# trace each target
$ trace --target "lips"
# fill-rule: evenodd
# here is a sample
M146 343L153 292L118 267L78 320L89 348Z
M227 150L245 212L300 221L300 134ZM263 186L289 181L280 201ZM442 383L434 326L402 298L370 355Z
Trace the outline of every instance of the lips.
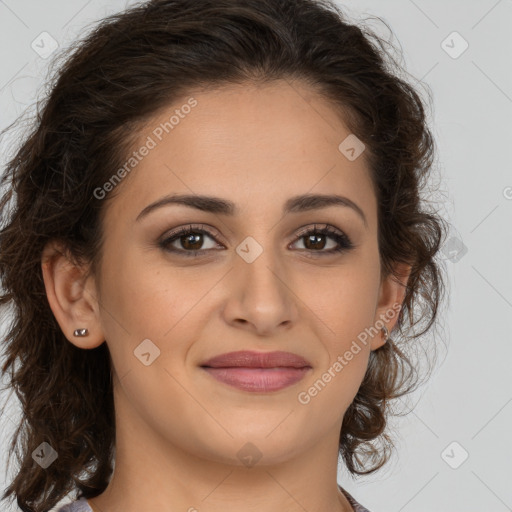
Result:
M247 351L239 351L220 355L210 359L200 366L215 379L228 385L244 391L259 392L267 392L280 390L301 380L311 367L310 363L302 357L292 353L279 351L266 353Z
M310 363L303 358L293 353L280 351L270 352L239 351L219 355L207 361L201 365L213 368L242 367L251 368L275 368L279 367L298 368L311 367Z

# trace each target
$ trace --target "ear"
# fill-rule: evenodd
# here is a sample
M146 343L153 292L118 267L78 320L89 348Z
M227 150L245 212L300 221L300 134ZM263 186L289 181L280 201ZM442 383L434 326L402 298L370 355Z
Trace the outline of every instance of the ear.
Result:
M374 325L379 325L384 324L391 333L397 321L402 304L405 297L407 284L413 266L402 263L397 263L394 267L394 272L381 280L379 299L374 320ZM379 328L379 333L372 339L371 350L375 350L385 344L386 340L385 336Z
M68 256L69 252L65 248L63 244L57 241L50 241L43 250L41 263L44 283L49 304L58 323L66 338L77 347L85 349L95 348L105 342L99 319L99 310L96 289L93 276L86 277L87 267L73 264ZM88 336L80 337L73 336L74 330L83 328L88 328Z

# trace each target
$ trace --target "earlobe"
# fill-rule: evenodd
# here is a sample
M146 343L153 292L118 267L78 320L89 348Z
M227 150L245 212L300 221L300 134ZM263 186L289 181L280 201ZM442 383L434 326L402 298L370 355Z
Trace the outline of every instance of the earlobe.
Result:
M95 289L90 276L86 276L87 267L74 264L68 256L68 252L62 243L51 241L44 248L41 260L42 273L48 301L54 315L62 331L67 339L77 347L87 349L94 348L103 343L104 339L100 324ZM83 329L87 329L86 333L79 331Z
M377 325L380 331L383 323L387 330L386 334L374 337L372 343L371 350L375 350L385 344L390 333L393 329L398 319L399 314L407 289L407 284L413 266L402 263L394 265L395 272L382 280L379 300L373 325Z

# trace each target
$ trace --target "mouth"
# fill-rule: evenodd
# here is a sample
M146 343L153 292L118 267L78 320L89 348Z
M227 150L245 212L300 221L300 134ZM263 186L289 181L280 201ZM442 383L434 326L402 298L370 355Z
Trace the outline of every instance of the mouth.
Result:
M247 351L240 351L223 354L212 358L199 366L215 379L228 385L245 391L256 392L267 392L276 391L292 385L301 380L312 367L308 361L293 353L280 351L267 353Z

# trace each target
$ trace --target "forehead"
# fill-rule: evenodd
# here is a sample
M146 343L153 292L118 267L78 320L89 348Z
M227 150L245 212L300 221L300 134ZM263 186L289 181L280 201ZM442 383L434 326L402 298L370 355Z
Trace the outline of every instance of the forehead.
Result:
M183 193L227 197L248 210L257 209L272 202L280 207L288 197L308 193L339 193L364 206L370 220L375 214L375 198L364 152L354 160L349 160L338 146L351 134L333 105L306 85L281 80L265 85L232 85L214 90L192 92L167 107L151 118L141 130L133 150L138 153L137 160L119 186L118 195L110 207L115 215L125 215L134 219L141 209L149 203L168 193Z

